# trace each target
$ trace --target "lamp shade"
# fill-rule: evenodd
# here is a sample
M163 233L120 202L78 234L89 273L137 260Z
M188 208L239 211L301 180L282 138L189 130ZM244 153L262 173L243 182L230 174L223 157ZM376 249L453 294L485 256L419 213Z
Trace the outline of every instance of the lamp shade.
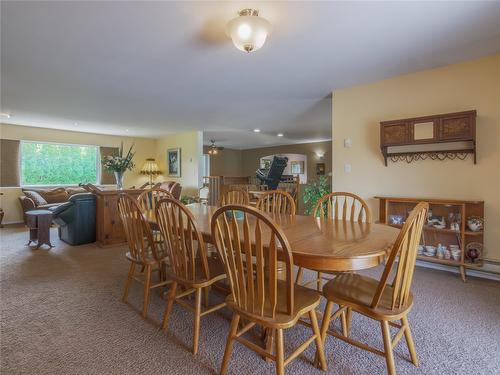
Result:
M226 27L226 32L231 38L235 46L240 50L246 52L250 52L255 51L261 48L265 42L268 35L271 31L272 28L270 23L263 18L258 16L258 11L253 9L245 9L239 12L239 16L229 21Z
M142 174L152 176L161 174L161 172L154 158L148 158L144 164L140 172L140 174Z

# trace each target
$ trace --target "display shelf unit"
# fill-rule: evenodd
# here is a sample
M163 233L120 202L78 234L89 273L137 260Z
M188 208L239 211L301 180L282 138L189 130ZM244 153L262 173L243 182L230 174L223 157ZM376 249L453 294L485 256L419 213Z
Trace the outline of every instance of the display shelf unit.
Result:
M429 203L429 216L423 231L420 244L424 246L429 245L434 246L443 245L449 249L449 245L457 245L460 249L460 258L456 260L440 258L436 256L417 255L417 259L424 261L458 267L463 281L466 282L466 268L472 268L476 269L482 267L481 257L473 261L466 256L466 245L472 242L478 242L483 244L484 230L474 232L468 228L467 219L472 216L484 218L484 201L413 198L387 197L376 196L379 201L379 222L398 228L401 228L412 209L421 201ZM440 221L441 225L445 225L444 228L437 228L430 223L432 219Z

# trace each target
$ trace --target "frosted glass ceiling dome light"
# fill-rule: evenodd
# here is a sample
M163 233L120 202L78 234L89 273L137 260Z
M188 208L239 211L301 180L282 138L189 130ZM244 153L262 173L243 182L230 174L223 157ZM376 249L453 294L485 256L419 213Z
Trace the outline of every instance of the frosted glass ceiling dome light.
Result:
M248 53L260 49L265 42L267 37L271 31L271 24L266 20L259 16L258 10L252 9L244 9L239 12L239 16L229 21L226 27L226 32L231 38L235 46L240 50Z

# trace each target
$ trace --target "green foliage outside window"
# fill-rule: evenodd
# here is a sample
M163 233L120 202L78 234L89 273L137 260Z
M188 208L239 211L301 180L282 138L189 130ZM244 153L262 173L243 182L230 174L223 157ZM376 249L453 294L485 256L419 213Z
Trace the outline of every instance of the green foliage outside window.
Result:
M76 185L80 183L98 183L98 146L92 146L25 142L21 142L21 181L22 185Z

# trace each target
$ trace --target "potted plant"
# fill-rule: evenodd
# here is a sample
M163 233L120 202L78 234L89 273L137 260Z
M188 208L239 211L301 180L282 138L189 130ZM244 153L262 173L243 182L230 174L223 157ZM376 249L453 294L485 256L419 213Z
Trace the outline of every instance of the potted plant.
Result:
M318 179L307 185L304 190L303 200L305 205L305 213L310 216L319 199L331 192L331 186L330 188L329 178L326 176L319 176Z
M123 142L121 142L121 145L117 154L113 155L104 156L102 159L102 164L104 169L109 172L113 172L115 176L117 188L119 190L123 189L123 181L124 173L128 170L132 170L135 165L132 159L134 158L135 152L133 152L133 148L134 144L131 145L128 151L124 157L123 148Z

